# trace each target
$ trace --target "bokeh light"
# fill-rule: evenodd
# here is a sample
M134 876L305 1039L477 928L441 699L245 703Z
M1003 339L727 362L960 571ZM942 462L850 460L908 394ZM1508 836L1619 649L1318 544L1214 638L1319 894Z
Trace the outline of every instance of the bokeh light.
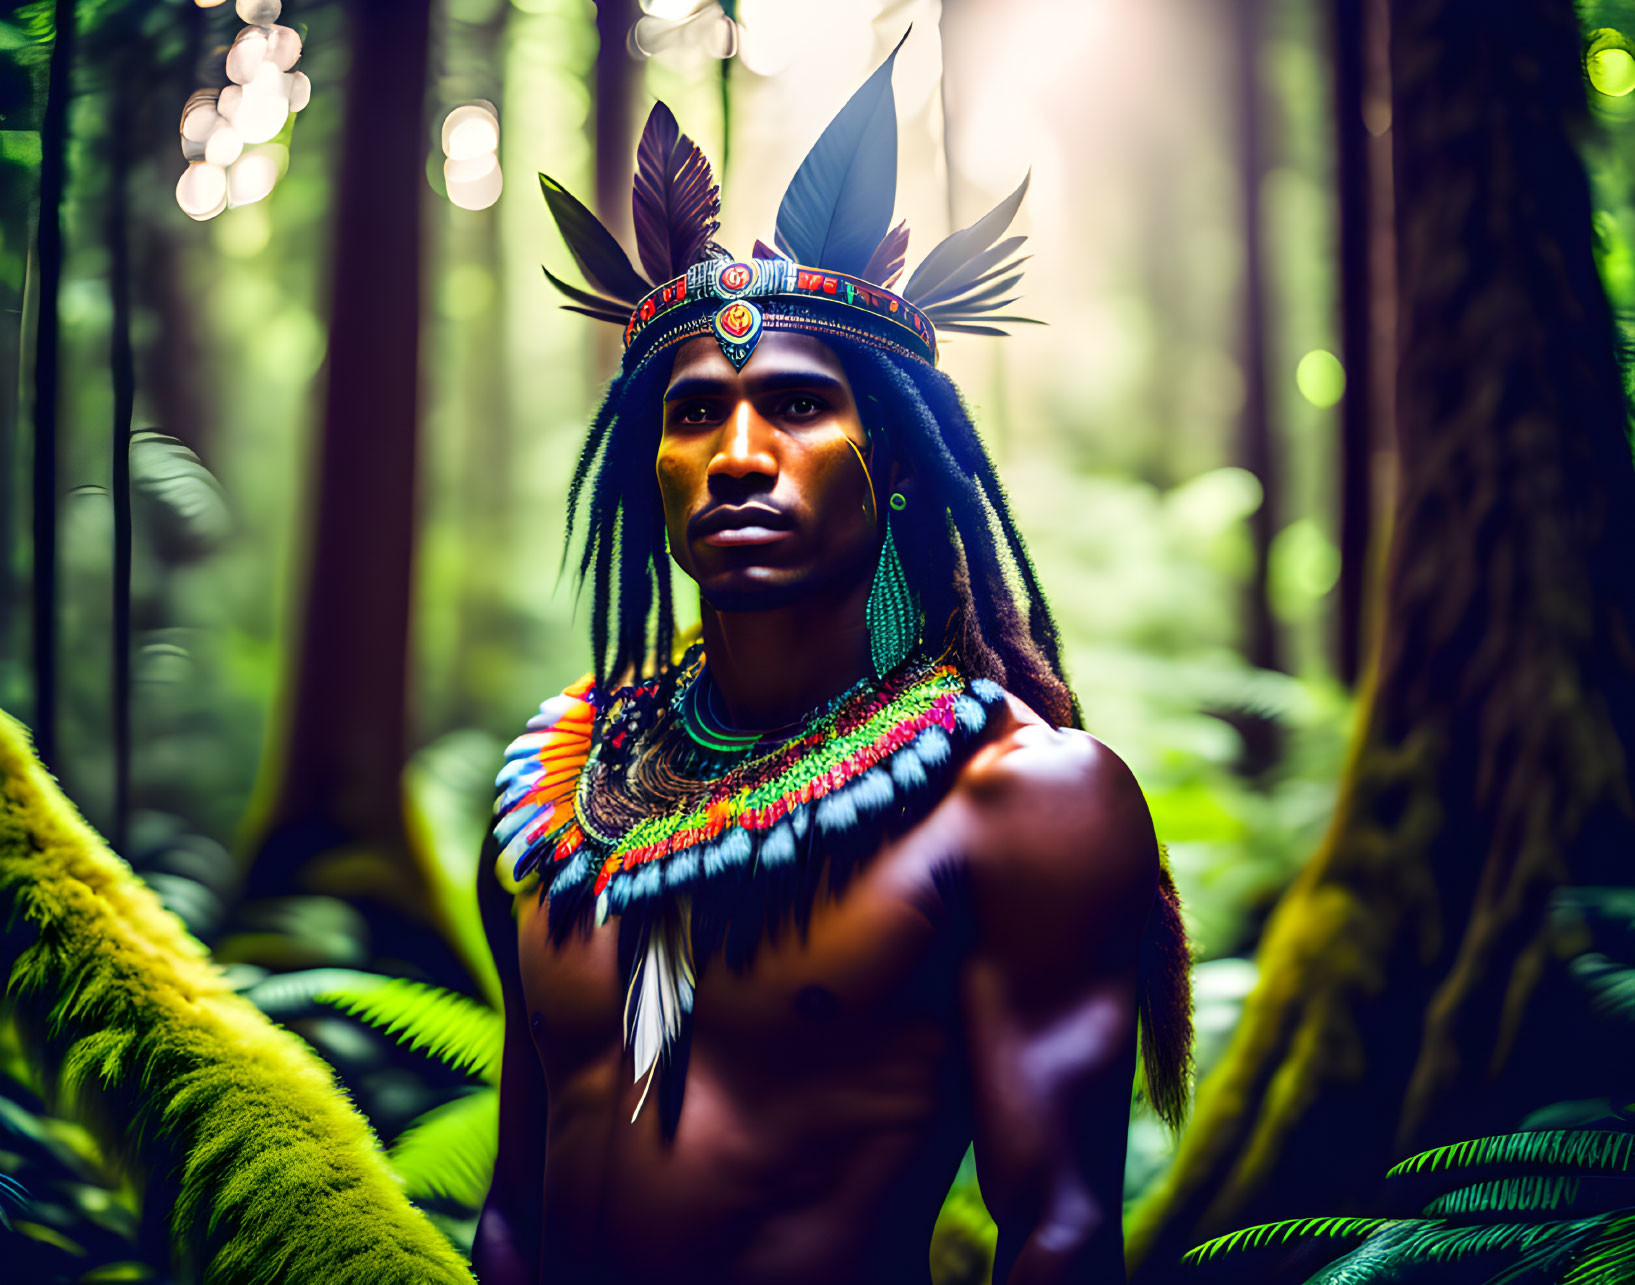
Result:
M200 220L212 217L226 207L227 197L227 177L222 167L199 159L189 164L177 184L176 197L179 206L191 219Z
M479 101L456 106L445 117L440 132L441 144L446 157L443 169L444 188L450 201L458 207L470 210L485 210L497 201L503 188L503 177L498 160L499 128L496 110L490 102Z
M1346 379L1344 368L1336 356L1325 349L1316 349L1305 354L1298 363L1295 374L1297 388L1307 401L1319 408L1328 408L1338 403L1345 392Z

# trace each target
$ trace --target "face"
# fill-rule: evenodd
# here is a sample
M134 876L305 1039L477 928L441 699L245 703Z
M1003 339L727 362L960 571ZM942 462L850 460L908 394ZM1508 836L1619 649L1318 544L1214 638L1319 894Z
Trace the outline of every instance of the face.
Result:
M871 568L878 541L877 515L861 458L869 455L866 435L841 362L829 347L813 337L789 332L767 332L741 371L735 371L712 337L693 339L679 349L666 394L656 469L673 559L698 585L705 600L720 611L760 610L783 605L825 587L846 587Z

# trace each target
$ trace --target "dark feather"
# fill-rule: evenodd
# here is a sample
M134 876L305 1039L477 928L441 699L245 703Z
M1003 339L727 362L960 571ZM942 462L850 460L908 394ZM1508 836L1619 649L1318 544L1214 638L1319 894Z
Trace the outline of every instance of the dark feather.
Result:
M638 253L643 269L656 285L682 275L689 266L719 251L712 238L719 225L720 197L708 161L689 137L681 133L672 112L662 101L652 108L639 142L632 205Z
M884 236L875 249L868 263L861 274L862 279L889 287L904 268L906 251L909 239L909 230L904 219Z
M614 299L634 307L652 288L635 270L617 241L596 216L553 179L541 173L540 181L546 203L577 265L592 286Z
M1005 262L1026 240L1026 236L1014 236L1006 239L971 259L936 287L925 292L923 297L915 301L922 307L946 301L975 286L985 279L1009 266ZM1020 263L1032 256L1025 256L1013 262Z
M993 326L958 323L934 323L938 334L951 333L1007 337L1010 332Z
M622 326L628 321L628 313L617 313L570 304L559 305L564 310L586 316L596 320L608 322Z
M875 249L886 234L895 199L897 159L897 123L890 73L902 41L859 89L824 130L796 172L782 200L776 222L775 244L796 262L861 277Z
M1011 223L1029 184L1030 173L1014 192L972 225L951 234L936 246L911 275L901 294L912 302L929 295L978 255L990 248Z
M757 238L752 251L752 257L756 259L774 259L787 257Z
M587 309L617 315L621 321L627 320L631 310L619 301L603 297L571 285L558 278L542 265L542 270L552 286L561 293Z

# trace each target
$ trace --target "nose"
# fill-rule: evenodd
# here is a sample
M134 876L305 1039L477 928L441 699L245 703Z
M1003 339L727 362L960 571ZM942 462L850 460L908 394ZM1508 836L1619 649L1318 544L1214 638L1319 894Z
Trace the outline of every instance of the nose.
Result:
M750 402L746 399L739 402L724 426L724 430L707 468L708 478L746 479L758 475L775 478L778 471L777 461L770 449L771 427L756 411Z

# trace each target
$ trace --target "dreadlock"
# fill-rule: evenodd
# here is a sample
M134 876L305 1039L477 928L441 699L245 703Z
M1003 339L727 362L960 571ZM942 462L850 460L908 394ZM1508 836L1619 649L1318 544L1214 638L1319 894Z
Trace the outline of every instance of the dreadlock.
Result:
M1057 725L1082 726L1081 711L1062 674L1059 637L996 472L953 381L922 361L836 336L824 340L840 356L871 435L880 433L911 468L922 498L902 517L906 572L922 603L929 630L946 629L941 641L969 676L992 678ZM584 530L577 577L591 588L591 643L599 687L618 676L648 673L671 655L675 626L662 506L653 468L662 426L661 407L671 363L655 359L613 379L577 462L568 497L568 539Z

